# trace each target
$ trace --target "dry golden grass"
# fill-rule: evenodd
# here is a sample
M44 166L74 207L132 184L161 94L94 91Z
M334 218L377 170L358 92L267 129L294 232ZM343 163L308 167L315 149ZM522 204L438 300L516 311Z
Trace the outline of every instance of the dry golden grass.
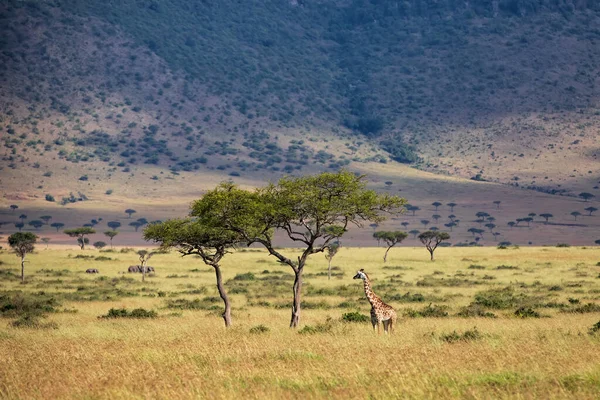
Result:
M498 250L494 248L440 248L436 253L437 261L431 263L424 248L392 249L387 265L382 264L383 248L343 248L333 262L336 274L331 281L318 274L326 270L325 258L317 254L309 262L303 300L320 307L303 309L301 326L326 326L325 332L304 335L288 328L289 309L274 306L291 301L291 282L284 277L290 272L257 249L238 252L224 259L223 271L233 302L234 327L226 332L218 310L177 310L165 308L168 301L216 296L213 272L198 259L182 258L175 253L156 256L150 260L158 272L143 285L139 274L113 285L135 295L123 297L113 290L106 301L67 301L65 296L99 291L102 283L118 277L137 259L134 253L107 253L51 248L30 256L25 272L29 277L25 286L2 275L0 295L16 289L33 295L42 291L62 300L59 309L74 309L78 312L51 313L45 321L56 322L58 329L12 328L9 319L2 319L0 332L0 398L54 398L368 398L597 398L600 388L600 339L587 333L600 318L600 313L565 313L556 308L536 306L543 318L515 318L514 307L493 311L499 318L462 318L454 315L464 306L472 302L476 293L511 286L515 292L537 299L537 304L557 303L569 308L568 298L580 300L580 305L600 302L600 249L580 248L537 248ZM420 310L430 303L447 307L449 318L401 318L394 336L375 335L369 323L341 323L341 314L353 311L369 314L360 281L350 279L359 267L370 273L376 291L402 314L409 310ZM155 319L97 319L111 308L153 308L160 316ZM482 335L474 340L447 341L443 338L455 331L459 334L475 329ZM17 271L18 258L5 252L0 254L1 269ZM388 299L408 292L422 294L426 301L407 303ZM74 258L79 254L110 257L117 260L105 261ZM234 280L236 275L252 271L255 280ZM88 276L82 271L91 267L100 269L100 276ZM250 328L264 324L270 331L252 334ZM355 303L348 308L337 307L343 301ZM514 266L519 269L496 269L498 265ZM200 294L182 293L192 290L205 291ZM252 305L261 300L272 305ZM430 279L429 286L417 283ZM467 268L477 264L485 269ZM233 294L235 288L248 290Z

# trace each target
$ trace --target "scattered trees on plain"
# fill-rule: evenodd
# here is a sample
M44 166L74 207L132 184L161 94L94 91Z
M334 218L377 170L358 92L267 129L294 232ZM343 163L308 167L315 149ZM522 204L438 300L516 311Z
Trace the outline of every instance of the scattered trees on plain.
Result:
M380 240L385 242L387 246L383 259L384 259L384 264L387 260L388 251L397 244L402 242L408 235L407 233L400 231L381 231L374 233L374 237L380 241Z
M419 239L425 246L429 252L431 261L434 261L434 252L441 242L445 241L450 239L450 235L445 232L441 232L427 231L419 234Z
M77 238L77 242L81 249L81 250L85 250L85 245L89 243L89 239L85 236L96 233L94 229L90 227L80 227L82 228L66 229L63 232L71 237Z
M25 260L26 254L34 251L35 246L38 236L30 232L18 232L13 234L8 237L8 244L13 250L21 259L21 281L24 282L25 280L24 270Z

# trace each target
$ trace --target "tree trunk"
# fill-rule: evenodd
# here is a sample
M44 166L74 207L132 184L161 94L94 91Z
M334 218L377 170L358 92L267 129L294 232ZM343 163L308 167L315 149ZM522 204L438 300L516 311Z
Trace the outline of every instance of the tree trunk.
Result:
M384 255L384 264L387 260L387 257L388 253L391 248L392 247L388 247Z
M293 287L293 300L291 320L290 324L290 328L297 328L299 324L300 315L301 307L301 299L302 279L303 267L299 267L295 272L295 279Z
M23 284L25 282L24 271L25 257L24 255L21 259L21 280Z
M432 249L430 250L428 249L430 253L430 260L433 261L434 261L434 250Z
M328 260L328 280L332 279L331 278L331 264L332 260L330 257Z
M219 294L222 299L224 303L225 309L222 315L225 323L226 328L228 328L232 325L231 318L231 305L223 284L220 268L218 265L212 265L215 270L216 277Z
M142 262L141 268L142 270L142 282L145 282L146 271L146 267L145 262Z

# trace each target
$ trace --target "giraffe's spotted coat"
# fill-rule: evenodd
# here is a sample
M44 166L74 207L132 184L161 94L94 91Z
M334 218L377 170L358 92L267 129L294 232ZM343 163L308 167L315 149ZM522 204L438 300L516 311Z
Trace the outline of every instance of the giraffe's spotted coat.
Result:
M392 333L393 327L396 323L397 315L393 307L383 302L372 290L370 280L367 274L366 274L362 268L354 277L354 279L362 279L364 283L364 288L365 294L372 307L371 310L371 321L374 329L377 328L378 334L380 331L380 323L382 323L386 333Z

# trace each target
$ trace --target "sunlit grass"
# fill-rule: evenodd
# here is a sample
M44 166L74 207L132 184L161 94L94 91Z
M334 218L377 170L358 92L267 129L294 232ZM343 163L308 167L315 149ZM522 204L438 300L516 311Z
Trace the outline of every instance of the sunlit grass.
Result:
M225 330L212 270L196 258L180 258L175 252L150 259L157 272L142 284L140 274L127 274L127 267L138 262L135 253L46 249L30 256L26 269L27 283L21 284L5 271L17 273L18 257L0 252L0 296L20 291L28 298L53 297L61 304L41 321L55 323L57 328L15 328L9 325L14 317L0 319L0 396L10 398L222 398L226 397L273 398L291 397L382 398L596 398L600 388L600 339L587 331L600 320L600 312L572 312L585 304L600 304L600 250L576 248L528 248L501 250L493 248L441 248L436 253L436 262L430 262L424 248L398 248L387 265L382 262L384 248L344 249L334 258L335 276L327 281L325 257L318 255L311 258L306 269L301 327L322 327L304 334L289 329L291 293L290 270L272 260L260 249L245 249L223 259L224 278L233 303L233 329ZM375 335L369 323L341 322L344 312L369 313L360 281L351 280L354 272L363 267L372 278L375 291L401 315L395 336ZM488 301L500 301L488 293L510 289L496 306L482 308L498 318L458 317L458 312L484 295ZM158 317L147 319L123 318L101 319L112 308L156 310ZM410 312L430 306L445 308L448 317L409 317ZM538 312L541 318L518 318L514 313L523 304ZM199 309L167 308L168 303L180 300L200 303ZM100 262L92 258L75 258L80 254L114 258ZM89 267L100 269L99 276L83 273Z

